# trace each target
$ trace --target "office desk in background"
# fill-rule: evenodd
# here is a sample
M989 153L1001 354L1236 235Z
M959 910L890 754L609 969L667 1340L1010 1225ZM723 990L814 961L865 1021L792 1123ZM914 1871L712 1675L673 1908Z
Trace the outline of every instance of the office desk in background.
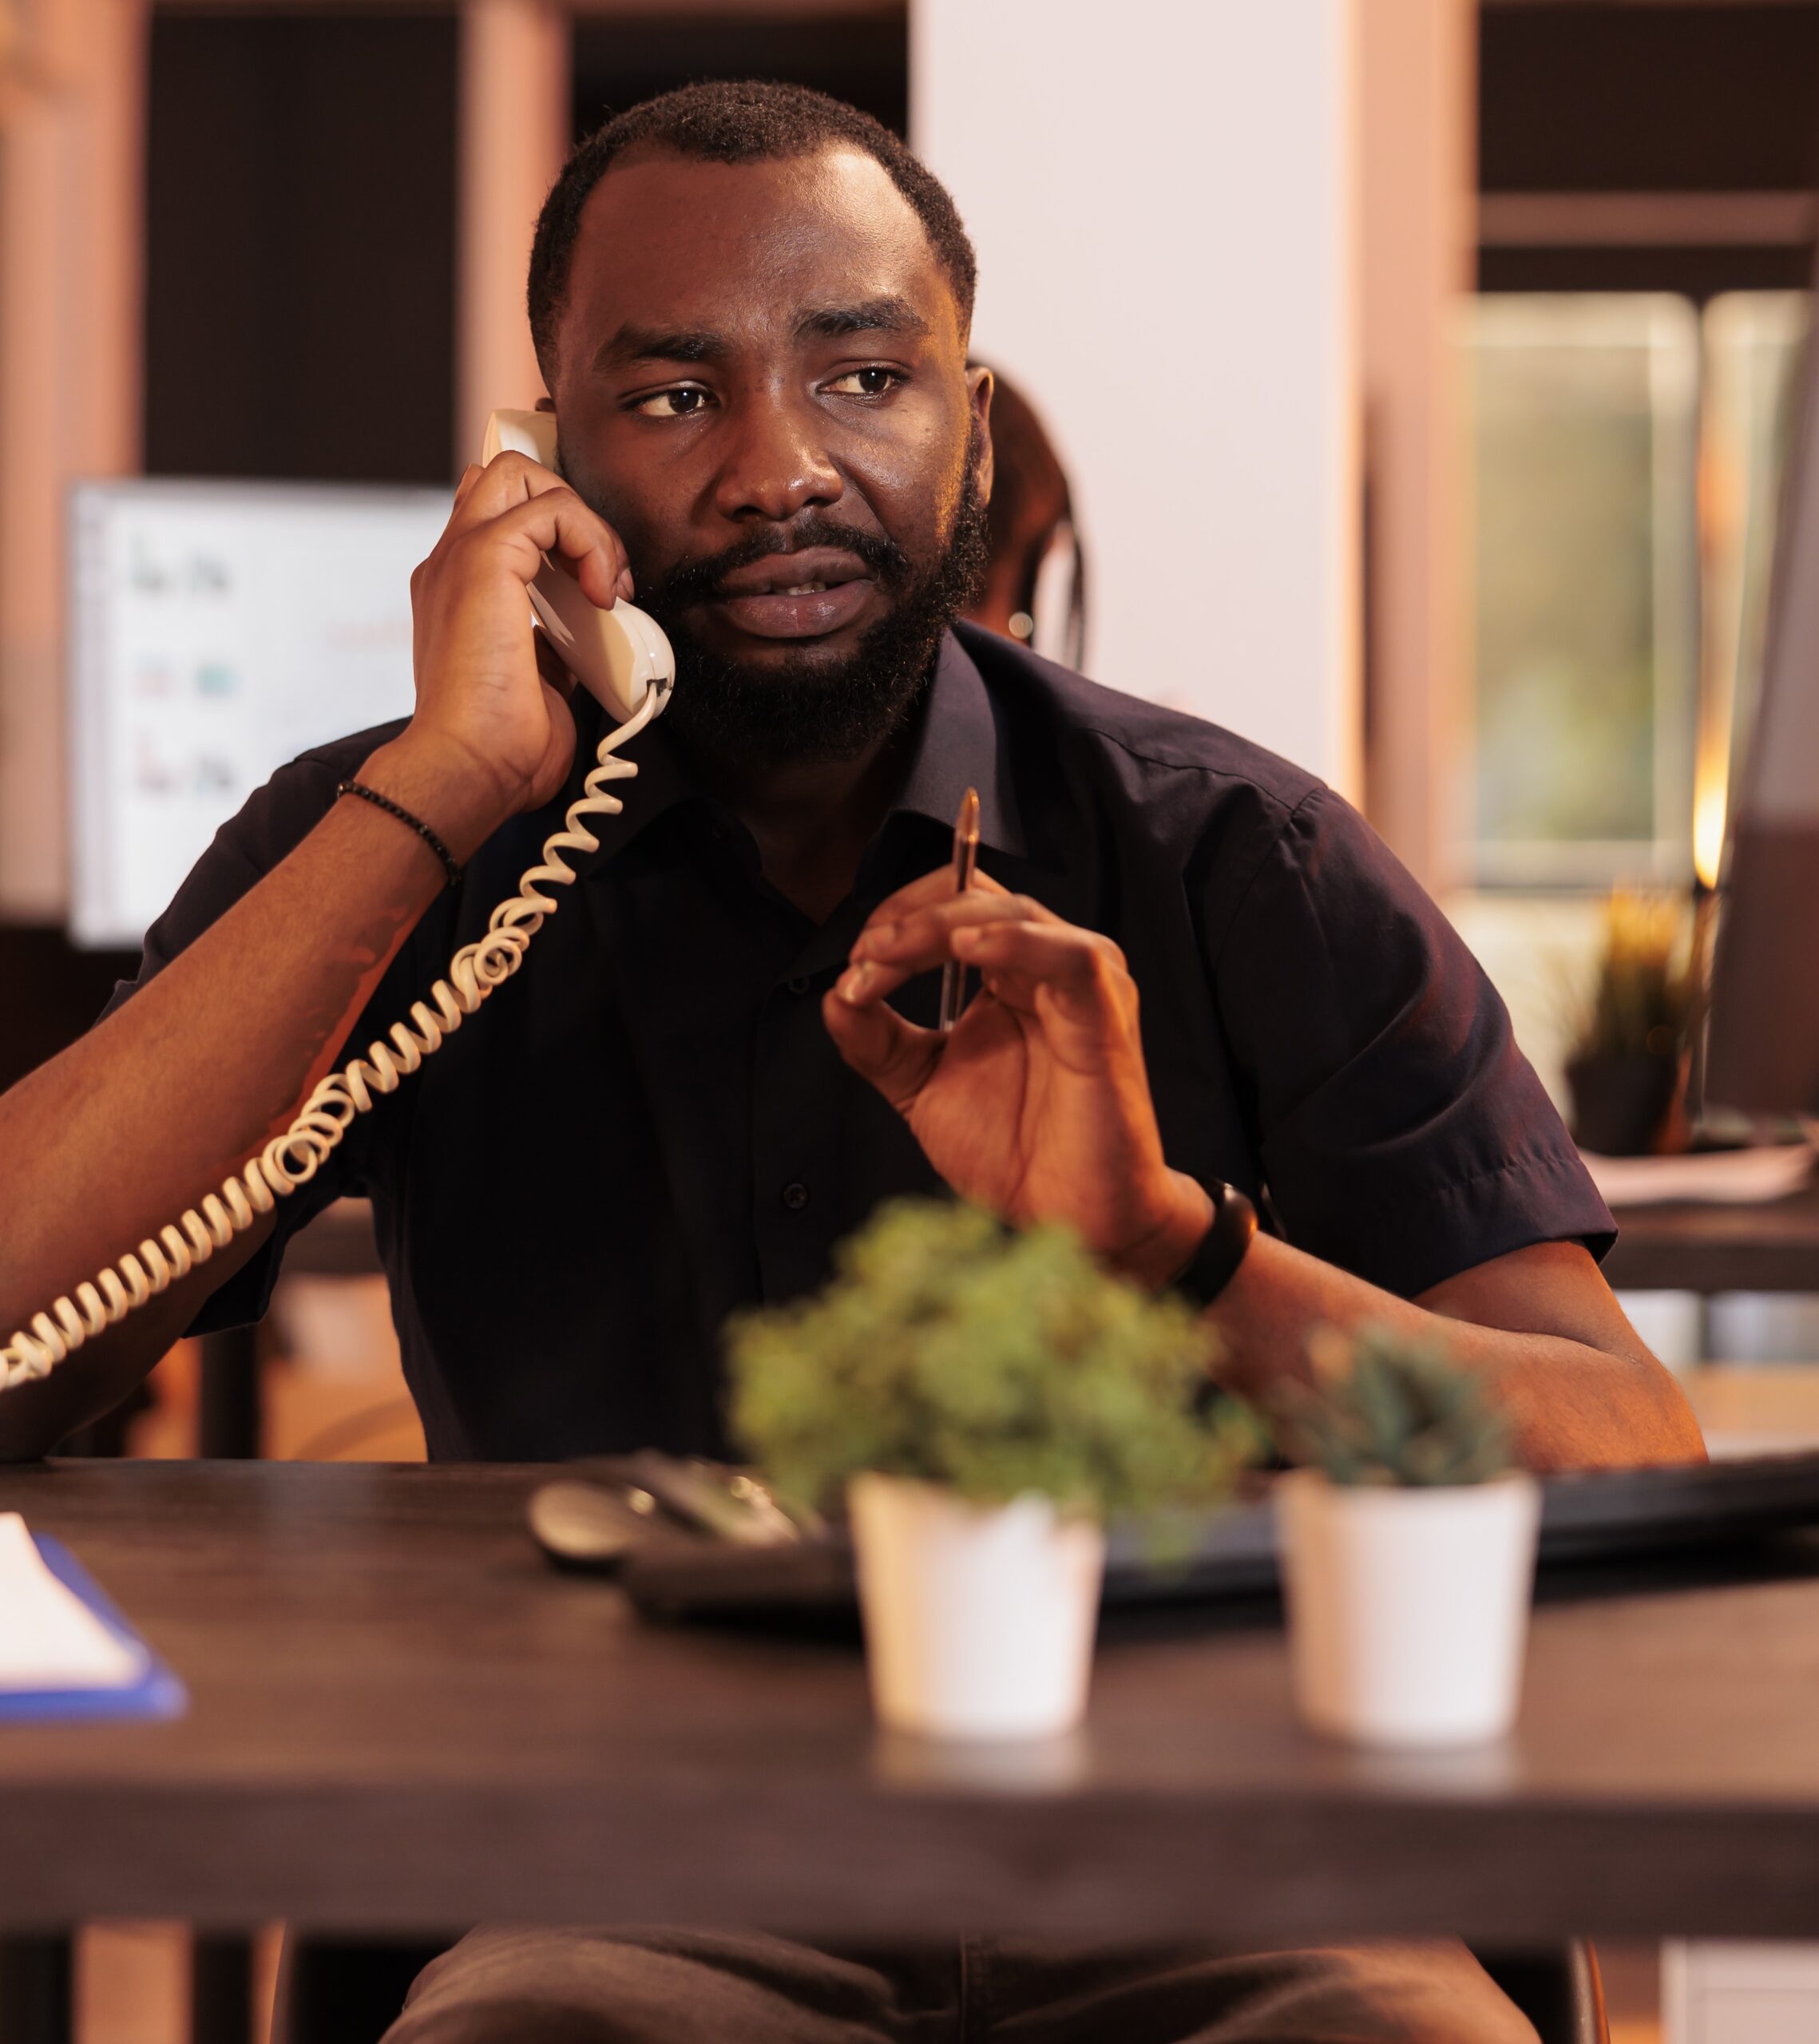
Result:
M0 1504L65 1540L190 1685L192 1714L171 1725L14 1726L0 1742L0 1923L44 1930L97 1916L184 1916L220 1929L277 1919L343 1930L406 1931L485 1919L745 1923L822 1935L942 1936L973 1929L1116 1939L1199 1931L1243 1941L1456 1929L1486 1943L1535 1943L1567 1934L1819 1936L1819 1548L1797 1577L1544 1604L1536 1614L1524 1718L1508 1749L1454 1756L1373 1757L1315 1742L1291 1718L1285 1646L1274 1609L1208 1610L1115 1625L1101 1650L1088 1734L1056 1753L944 1753L875 1737L854 1642L644 1626L607 1583L549 1571L521 1531L522 1501L539 1472L513 1468L76 1462L0 1475Z
M1784 1200L1759 1205L1706 1204L1618 1208L1620 1236L1603 1268L1616 1289L1690 1291L1705 1299L1727 1292L1819 1293L1819 1183ZM245 1459L260 1454L263 1418L257 1329L246 1328L203 1337L198 1420L198 1452L209 1459ZM370 1207L364 1201L343 1200L333 1206L291 1242L283 1266L287 1276L355 1278L378 1274Z
M1819 1179L1785 1199L1759 1203L1709 1203L1620 1206L1615 1210L1621 1234L1604 1267L1618 1289L1689 1290L1708 1294L1733 1290L1819 1293ZM302 1274L353 1277L378 1272L370 1208L363 1200L339 1201L295 1238L286 1257L285 1270Z
M1617 1289L1688 1290L1706 1294L1742 1290L1819 1293L1819 1179L1781 1201L1742 1204L1717 1202L1623 1206L1614 1210L1621 1234L1604 1266ZM285 1270L295 1274L353 1277L378 1273L370 1206L363 1200L343 1200L332 1206L294 1239L286 1256Z
M1702 1203L1617 1207L1619 1237L1603 1266L1607 1280L1618 1290L1671 1290L1692 1292L1705 1297L1730 1292L1819 1293L1819 1183L1812 1184L1781 1200L1748 1204Z

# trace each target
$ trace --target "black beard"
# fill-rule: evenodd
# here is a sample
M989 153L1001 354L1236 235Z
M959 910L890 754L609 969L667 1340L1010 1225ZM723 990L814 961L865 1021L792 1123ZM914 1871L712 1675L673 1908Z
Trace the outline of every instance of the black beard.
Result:
M987 563L986 515L970 448L953 529L942 553L920 573L895 543L815 515L798 520L784 532L759 534L707 562L684 564L641 602L672 640L678 666L675 693L664 719L666 735L696 755L772 764L822 763L856 759L879 746L910 721L925 697L944 632L979 592ZM800 656L763 669L712 653L700 644L690 629L690 613L732 569L787 549L822 545L858 554L894 600L886 615L866 631L848 657L834 666Z

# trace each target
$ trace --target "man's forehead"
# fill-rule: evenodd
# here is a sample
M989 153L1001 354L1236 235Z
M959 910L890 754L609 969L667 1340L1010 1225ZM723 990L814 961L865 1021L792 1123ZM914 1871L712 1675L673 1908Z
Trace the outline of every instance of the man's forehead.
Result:
M590 356L623 328L703 331L782 315L804 330L814 316L853 306L898 305L911 323L933 330L955 319L952 292L919 216L874 157L843 145L806 155L729 164L642 148L614 164L588 199L572 258L565 324L579 323L573 336Z

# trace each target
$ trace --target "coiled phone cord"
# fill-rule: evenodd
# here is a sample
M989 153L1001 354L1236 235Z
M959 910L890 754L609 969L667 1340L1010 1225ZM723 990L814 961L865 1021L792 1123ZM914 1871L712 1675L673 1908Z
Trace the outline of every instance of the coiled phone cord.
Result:
M356 1117L418 1068L519 966L532 938L559 903L541 887L572 885L577 875L563 855L593 854L601 842L583 819L621 813L624 806L609 784L637 774L636 763L614 755L664 707L668 690L652 685L633 715L602 739L581 794L542 846L541 862L523 873L517 893L494 908L485 934L456 953L444 977L390 1032L390 1044L378 1040L318 1084L288 1129L182 1216L31 1319L30 1333L17 1331L0 1353L0 1390L43 1377L93 1337L200 1265L316 1174Z

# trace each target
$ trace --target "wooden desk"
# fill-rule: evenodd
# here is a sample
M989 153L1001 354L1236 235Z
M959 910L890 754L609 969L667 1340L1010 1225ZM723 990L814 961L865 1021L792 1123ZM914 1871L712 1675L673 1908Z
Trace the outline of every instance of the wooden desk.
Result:
M1749 1205L1674 1205L1615 1209L1620 1237L1603 1266L1608 1281L1615 1289L1692 1291L1707 1297L1726 1292L1819 1293L1819 1184L1813 1184L1781 1201Z
M1204 1613L1123 1631L1101 1651L1090 1733L1076 1749L1032 1761L1002 1752L953 1756L879 1742L868 1723L859 1654L850 1643L647 1628L600 1583L550 1573L519 1531L526 1470L79 1463L0 1476L0 1503L66 1539L192 1685L192 1714L170 1725L0 1728L0 1923L40 1928L102 1915L184 1916L220 1928L279 1918L327 1927L403 1930L493 1917L759 1924L807 1935L941 1935L970 1928L1110 1938L1211 1930L1238 1940L1441 1930L1528 1943L1565 1934L1819 1935L1819 1553L1812 1578L1548 1605L1538 1615L1524 1722L1508 1751L1448 1757L1375 1758L1316 1744L1290 1720L1283 1646L1272 1615Z
M1686 1373L1680 1380L1714 1460L1771 1454L1797 1449L1819 1449L1819 1365L1704 1365Z

